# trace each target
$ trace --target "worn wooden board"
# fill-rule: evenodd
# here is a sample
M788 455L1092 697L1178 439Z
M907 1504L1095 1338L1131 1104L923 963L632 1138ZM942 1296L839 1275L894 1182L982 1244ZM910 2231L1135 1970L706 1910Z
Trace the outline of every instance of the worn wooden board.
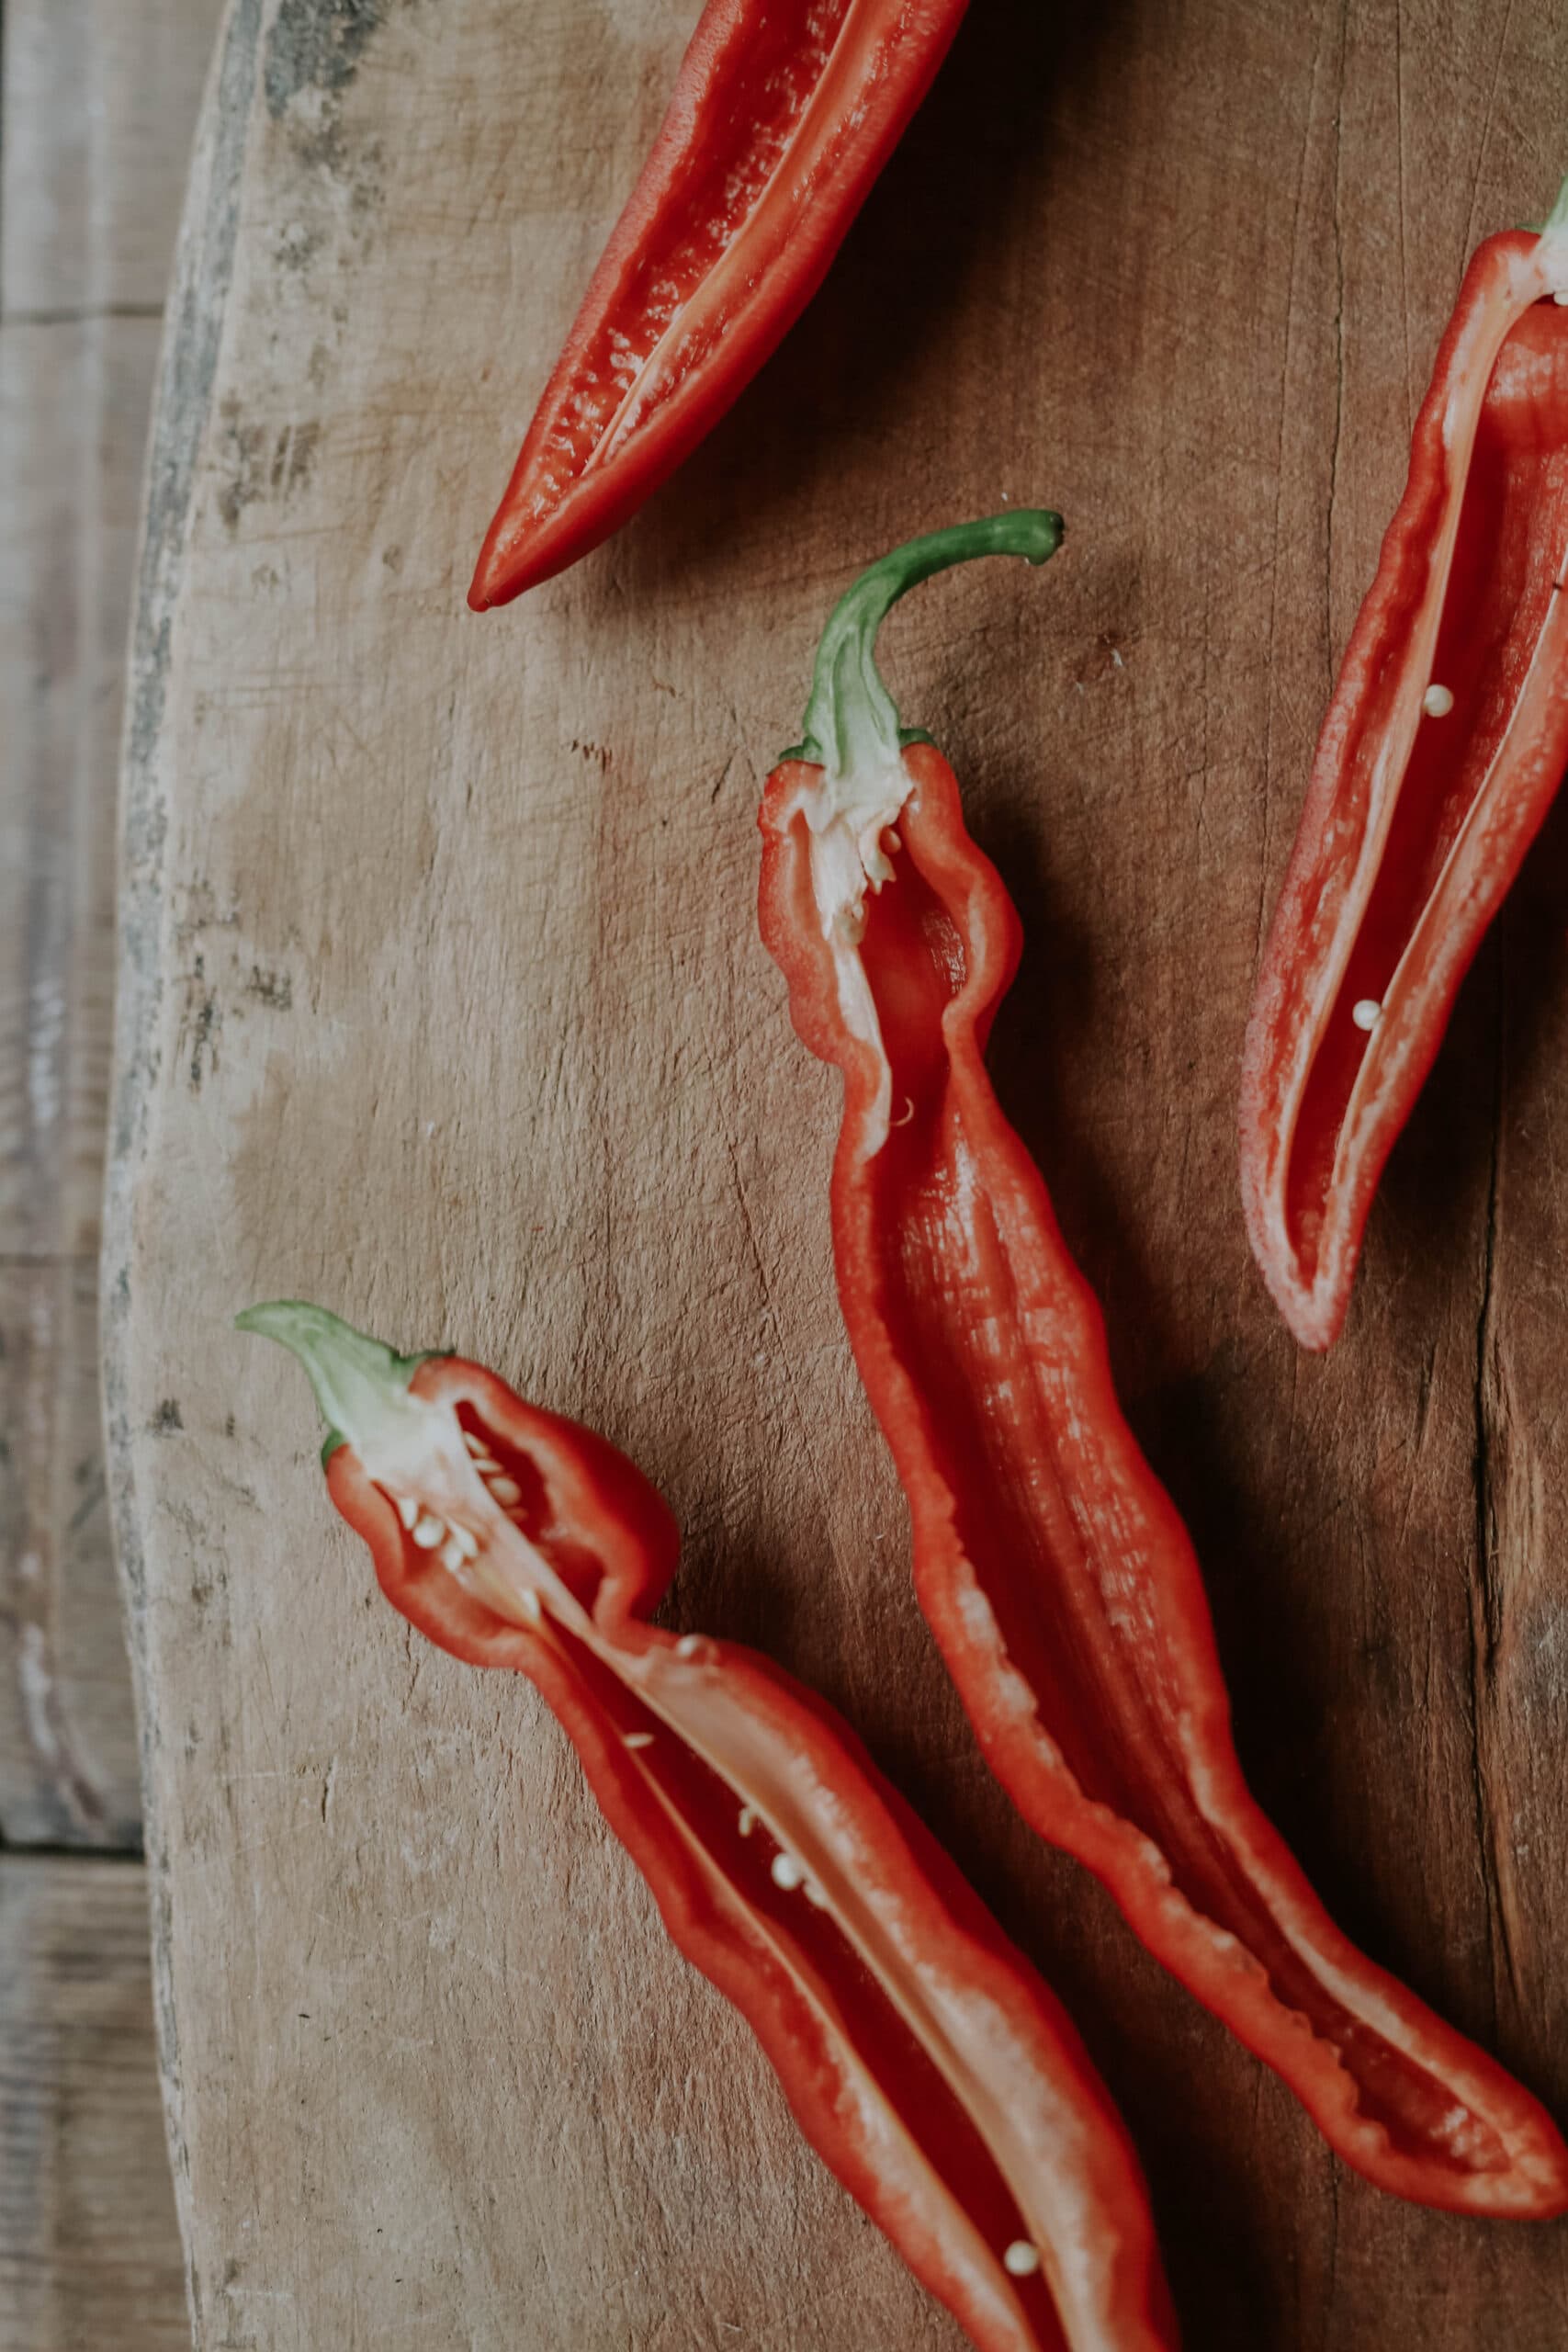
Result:
M117 2352L169 2352L188 2340L179 2240L163 2141L141 1868L101 1855L141 1846L133 1702L109 1544L98 1376L97 1249L112 1022L116 799L122 674L163 294L217 0L6 0L0 29L0 2345L6 2352L61 2352L111 2344ZM14 1849L71 1849L51 1859Z
M117 2352L177 2352L190 2341L156 2078L148 2062L150 1998L145 1872L140 1864L112 1860L60 1860L6 1854L0 1864L0 2352L69 2352L112 2344Z
M104 1498L96 1317L96 1266L112 1024L116 794L121 695L144 451L167 273L199 92L220 11L216 0L8 0L0 60L0 1843L134 1848L140 1838L136 1743Z
M0 158L0 286L6 317L70 322L85 314L156 315L163 306L195 122L220 10L219 0L6 0L4 22L5 142Z
M160 331L155 318L0 319L0 473L8 525L0 566L0 718L6 742L3 895L5 1136L0 1156L0 1393L8 1462L0 1500L0 1584L9 1624L0 1703L0 1822L7 1841L134 1845L140 1833L135 1736L105 1505L96 1341L96 1263L113 1000L114 808L120 676L129 614L141 458Z
M1348 1927L1563 2109L1562 1423L1554 1339L1567 1238L1553 1194L1567 834L1551 827L1480 967L1378 1210L1351 1334L1325 1364L1295 1354L1247 1266L1233 1175L1235 1069L1252 974L1333 670L1400 484L1412 413L1468 247L1492 224L1540 214L1559 175L1568 28L1542 1L979 7L823 292L778 359L682 475L612 547L506 614L476 621L460 601L477 537L582 281L660 114L691 0L235 0L193 187L152 481L125 782L119 1058L107 1264L116 1519L143 1703L165 2085L201 2346L939 2346L955 2337L797 2141L745 2032L676 1960L531 1694L445 1662L391 1620L321 1493L304 1383L227 1321L256 1296L315 1295L410 1347L450 1339L615 1436L666 1487L687 1530L676 1617L763 1644L840 1703L1070 2001L1140 2140L1191 2344L1544 2352L1563 2341L1568 2231L1486 2229L1395 2206L1339 2169L1286 2096L1145 1959L1082 1874L1032 1846L987 1778L908 1597L904 1512L847 1359L830 1284L825 1195L835 1087L794 1043L751 919L757 784L796 718L816 629L851 570L902 535L1014 497L1061 504L1070 548L1042 578L992 567L930 587L887 637L908 717L936 724L1025 914L1030 947L994 1060L1106 1308L1128 1410L1199 1536L1253 1778Z

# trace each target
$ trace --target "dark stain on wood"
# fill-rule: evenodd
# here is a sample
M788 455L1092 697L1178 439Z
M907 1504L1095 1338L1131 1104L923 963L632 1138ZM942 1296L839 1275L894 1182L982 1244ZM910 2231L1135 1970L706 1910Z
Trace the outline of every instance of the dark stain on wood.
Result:
M267 107L274 119L279 119L300 93L310 89L335 97L351 84L365 48L387 18L387 0L282 0L267 44L264 85Z

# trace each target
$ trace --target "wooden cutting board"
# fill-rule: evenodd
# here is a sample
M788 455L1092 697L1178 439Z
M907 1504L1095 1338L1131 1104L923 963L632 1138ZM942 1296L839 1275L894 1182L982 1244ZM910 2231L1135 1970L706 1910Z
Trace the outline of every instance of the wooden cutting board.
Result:
M1402 481L1410 424L1467 250L1486 230L1543 212L1562 171L1568 19L1544 1L1144 6L983 0L809 315L714 438L613 546L506 613L476 619L461 601L473 553L561 334L660 115L695 0L233 0L197 156L152 458L125 778L119 1059L106 1282L118 1532L141 1694L165 2092L199 2346L283 2352L952 2346L956 2335L800 2142L745 2030L679 1960L531 1691L445 1661L389 1612L321 1488L313 1406L296 1370L229 1329L236 1308L277 1294L316 1297L407 1348L455 1342L625 1446L666 1489L686 1530L673 1618L763 1645L840 1705L1073 2007L1145 2154L1190 2346L1548 2351L1568 2332L1568 2230L1466 2224L1393 2204L1340 2169L1285 2093L1143 1955L1094 1885L1025 1834L987 1777L909 1599L904 1510L845 1349L832 1289L825 1194L837 1086L795 1042L752 918L759 781L796 723L818 628L852 571L900 537L1015 499L1065 509L1069 548L1043 575L982 566L923 590L886 637L906 717L937 728L1029 932L994 1066L1108 1314L1121 1390L1204 1556L1248 1772L1346 1927L1563 2111L1567 2104L1565 1227L1568 828L1554 820L1486 948L1377 1210L1349 1336L1326 1363L1294 1351L1248 1266L1233 1169L1235 1066L1250 983L1334 668Z

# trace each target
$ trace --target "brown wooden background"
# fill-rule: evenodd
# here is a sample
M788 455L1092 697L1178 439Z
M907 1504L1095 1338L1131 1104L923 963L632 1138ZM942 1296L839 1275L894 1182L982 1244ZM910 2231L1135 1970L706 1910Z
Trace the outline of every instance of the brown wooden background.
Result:
M673 1961L530 1696L410 1648L321 1499L303 1383L225 1324L253 1296L315 1295L409 1346L454 1339L626 1444L670 1492L688 1532L677 1617L767 1645L842 1705L1072 2005L1143 2148L1190 2345L1546 2352L1568 2340L1568 2228L1491 2229L1396 2207L1337 2168L1285 2095L1146 1962L1081 1874L1033 1847L987 1779L907 1597L903 1510L848 1365L830 1287L824 1194L835 1089L793 1042L751 918L757 783L795 721L820 618L857 564L910 531L1013 497L1063 507L1069 550L1040 578L996 566L931 588L888 634L908 716L936 726L1023 910L1030 946L994 1059L1106 1311L1129 1414L1198 1536L1253 1781L1347 1927L1568 2112L1564 1997L1562 1228L1556 1033L1568 1020L1568 831L1553 821L1486 950L1378 1208L1349 1336L1325 1364L1293 1351L1248 1267L1235 1193L1234 1078L1250 982L1335 664L1401 483L1410 423L1467 251L1489 227L1541 215L1567 163L1568 20L1547 6L976 3L941 81L807 320L702 454L613 548L502 616L460 611L473 542L593 254L650 135L691 15L688 0L237 0L200 163L161 426L128 769L121 1069L107 1263L117 1507L144 1703L165 2083L203 2345L939 2346L953 2338L799 2147L742 2032Z
M6 0L0 11L0 2345L6 2352L174 2352L189 2335L156 2079L135 1730L109 1538L97 1377L96 1255L112 1023L115 806L123 667L145 442L170 257L219 0Z

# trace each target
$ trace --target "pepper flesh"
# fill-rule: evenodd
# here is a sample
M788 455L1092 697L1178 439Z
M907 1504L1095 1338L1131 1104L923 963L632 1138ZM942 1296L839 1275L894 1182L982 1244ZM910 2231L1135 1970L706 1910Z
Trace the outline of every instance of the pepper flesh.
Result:
M1568 758L1568 600L1561 594L1568 558L1568 312L1550 297L1568 291L1568 220L1538 236L1514 232L1486 240L1472 259L1414 432L1409 479L1349 643L1323 730L1296 842L1259 971L1244 1052L1240 1130L1242 1194L1251 1248L1273 1297L1297 1340L1313 1350L1329 1347L1342 1327L1370 1208L1384 1165L1436 1056L1461 980L1557 790Z
M998 1106L982 1061L992 1016L1016 969L1021 927L999 876L965 832L954 775L936 749L842 717L807 721L807 760L786 755L764 790L761 935L788 980L791 1018L805 1045L843 1072L844 1106L830 1188L838 1292L855 1357L909 1501L916 1591L991 1767L1033 1827L1095 1871L1149 1950L1292 2088L1341 2156L1380 2186L1430 2205L1479 2213L1544 2216L1568 2208L1568 2154L1546 2113L1499 2065L1443 2023L1338 1932L1246 1786L1231 1737L1228 1703L1196 1558L1179 1515L1139 1451L1115 1400L1100 1306L1065 1249L1042 1178ZM869 637L919 544L878 565L856 591L864 640L858 663L837 654L831 699L876 684ZM881 831L858 836L879 862L852 866L842 810L875 808ZM1040 517L1010 517L1017 551L1041 556ZM841 774L842 745L859 733L857 777ZM969 552L999 551L998 517ZM952 560L964 553L961 532L946 535Z
M808 2140L983 2352L1166 2352L1177 2340L1141 2177L1123 2129L1067 2018L836 1713L762 1658L736 1645L647 1624L675 1566L678 1538L668 1507L631 1463L590 1430L525 1403L491 1372L454 1358L400 1357L315 1306L286 1301L248 1310L240 1325L288 1344L306 1364L328 1422L327 1480L335 1508L369 1546L383 1593L421 1633L460 1659L522 1671L536 1684L573 1743L602 1811L649 1884L672 1940L749 2020Z
M611 535L689 455L771 355L818 287L854 217L931 84L963 17L966 0L709 0L688 50L656 145L602 257L527 434L507 490L485 538L468 600L476 611L502 604L569 566Z

